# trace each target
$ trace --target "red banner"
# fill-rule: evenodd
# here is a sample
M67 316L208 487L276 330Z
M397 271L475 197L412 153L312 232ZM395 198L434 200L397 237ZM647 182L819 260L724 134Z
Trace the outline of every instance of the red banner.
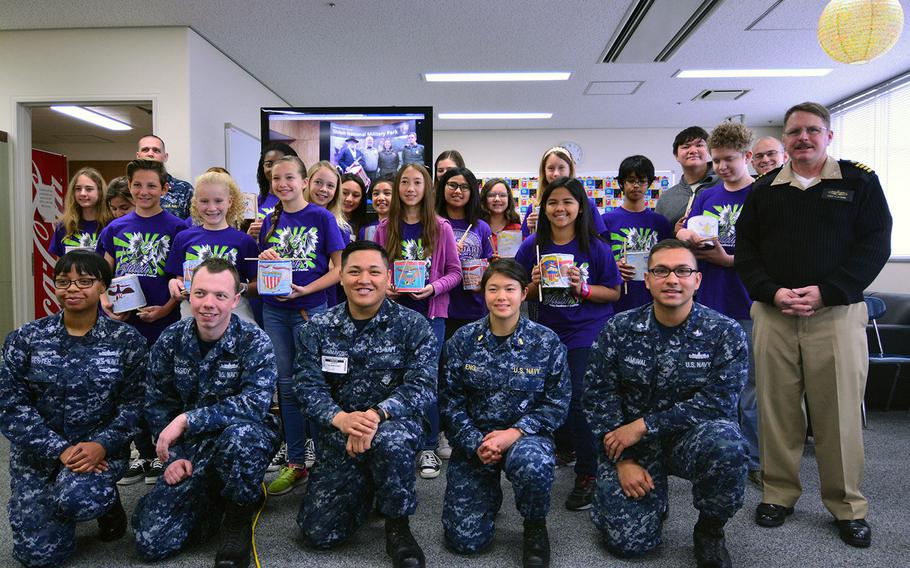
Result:
M34 149L32 155L33 242L33 263L35 314L36 319L59 312L60 308L54 293L53 271L57 259L49 251L54 231L54 222L62 214L63 200L67 187L67 157Z

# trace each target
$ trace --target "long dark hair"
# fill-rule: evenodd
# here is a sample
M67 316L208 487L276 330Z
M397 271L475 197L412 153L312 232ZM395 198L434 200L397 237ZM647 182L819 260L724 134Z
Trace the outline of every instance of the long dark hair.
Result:
M359 187L361 194L361 198L358 205L347 220L351 226L355 239L359 229L367 223L367 191L366 186L362 178L354 174L346 173L341 176L341 185L349 181L355 182ZM340 195L343 202L343 194L341 186L337 190Z
M589 252L591 240L602 240L593 227L593 219L590 204L583 186L575 177L559 177L545 187L539 201L541 212L538 218L537 243L542 249L552 244L552 232L549 219L546 215L546 202L553 191L559 188L565 188L576 201L579 207L578 213L574 223L575 237L580 250L586 253Z
M491 213L488 208L488 195L495 186L501 184L505 186L507 194L507 206L504 214L506 219L507 225L512 224L520 224L521 220L516 210L510 182L503 178L492 178L485 183L480 192L480 200L479 204L480 210L480 218L489 223L491 222Z
M424 180L424 194L420 207L420 221L423 227L421 238L424 251L424 258L434 254L436 242L440 238L437 225L436 214L433 208L434 198L434 189L430 175L422 163L413 162L401 167L395 178L387 221L387 237L386 250L390 259L395 260L401 258L401 244L403 233L404 214L400 194L400 183L404 173L410 169L417 171Z
M262 200L269 195L271 184L271 180L266 178L263 169L263 165L266 154L273 151L277 151L282 153L286 156L298 156L297 152L288 144L281 142L273 142L268 145L262 150L257 167L257 181L259 188L259 199Z
M437 185L436 206L436 210L437 214L447 219L449 219L445 197L445 184L454 177L460 176L464 177L465 181L471 188L468 200L464 207L465 219L469 225L474 225L480 217L478 183L476 177L469 169L462 167L449 168L440 178Z

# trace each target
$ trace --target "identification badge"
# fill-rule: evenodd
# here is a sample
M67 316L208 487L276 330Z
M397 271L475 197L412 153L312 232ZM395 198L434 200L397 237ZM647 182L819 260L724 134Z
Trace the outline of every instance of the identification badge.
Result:
M328 356L323 355L322 358L322 371L331 373L346 374L348 369L348 357Z
M846 202L852 202L854 197L854 190L834 189L827 189L822 192L822 199Z

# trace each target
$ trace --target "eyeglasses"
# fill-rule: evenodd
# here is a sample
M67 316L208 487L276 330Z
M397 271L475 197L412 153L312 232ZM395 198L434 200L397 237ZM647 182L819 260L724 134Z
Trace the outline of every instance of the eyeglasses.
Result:
M96 278L80 278L75 280L63 279L55 279L55 288L63 290L68 289L74 282L78 289L86 289L91 288L98 279Z
M460 184L450 181L445 184L446 188L452 191L460 190L464 193L471 191L471 187L468 183Z
M508 198L508 194L504 193L489 193L487 196L488 199L500 199L507 200Z
M806 128L795 128L785 131L784 134L787 137L793 138L801 135L804 130L807 135L812 137L817 136L828 129L824 127L811 126Z
M631 186L638 187L646 187L651 184L646 180L627 179L623 181L623 184L627 184Z
M762 153L754 153L752 160L755 161L761 161L764 157L772 158L776 157L780 153L776 150L772 150Z
M648 272L654 277L660 279L667 278L672 271L678 278L688 278L694 273L699 272L698 270L690 267L684 266L677 267L672 270L663 266L660 266L649 269Z

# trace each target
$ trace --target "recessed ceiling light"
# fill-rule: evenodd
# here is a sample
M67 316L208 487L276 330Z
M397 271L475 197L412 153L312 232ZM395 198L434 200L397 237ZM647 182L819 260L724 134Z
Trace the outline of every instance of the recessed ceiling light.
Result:
M818 77L827 75L834 69L830 68L807 68L803 69L704 69L682 70L678 71L673 77L680 78L745 78L768 77Z
M571 75L571 72L479 72L475 73L425 73L424 77L427 82L489 82L512 81L555 81L568 80Z
M110 130L121 131L132 130L131 125L122 122L93 111L77 106L51 106L50 108L53 110L93 124Z
M462 119L466 120L471 119L552 119L552 113L438 113L439 119Z

